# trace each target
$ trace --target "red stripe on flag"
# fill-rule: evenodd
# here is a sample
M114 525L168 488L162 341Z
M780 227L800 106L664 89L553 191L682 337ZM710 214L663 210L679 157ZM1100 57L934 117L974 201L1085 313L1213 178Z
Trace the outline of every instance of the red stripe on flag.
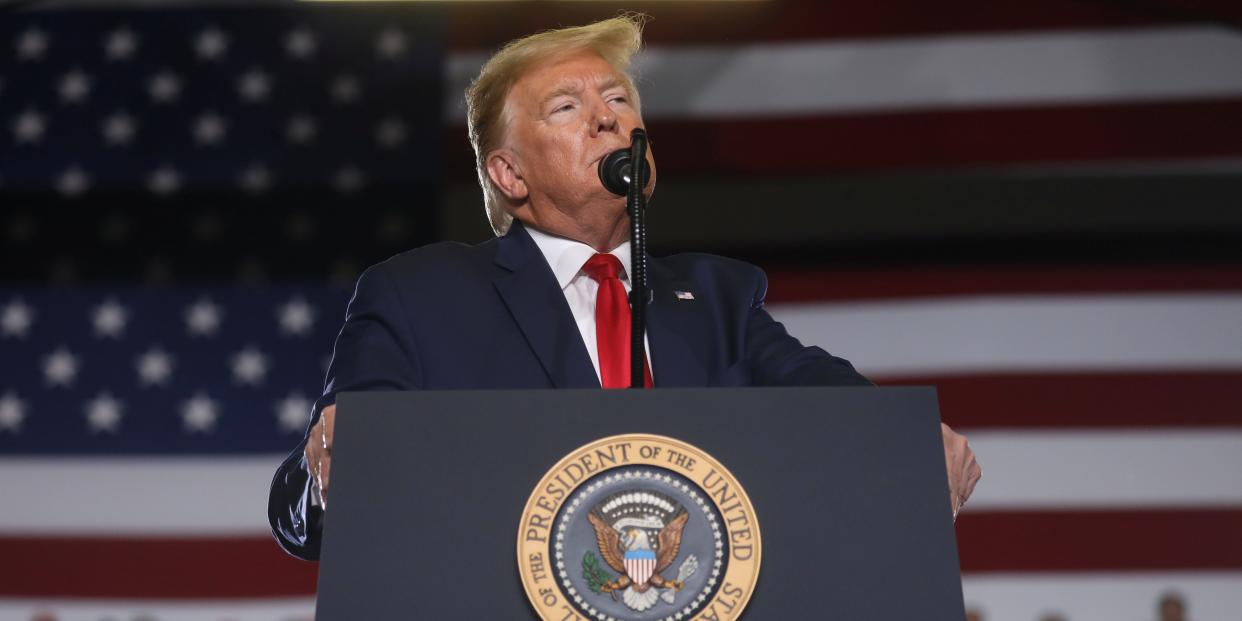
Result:
M1242 509L1182 510L1054 511L962 513L956 526L962 572L1035 571L1237 570L1242 568Z
M877 382L883 385L936 385L945 422L956 428L1078 428L1197 427L1242 426L1242 372L1145 373L1141 372L1084 372L1078 373L1005 374L954 377L915 377L883 378Z
M5 550L5 562L0 564L0 597L65 597L115 599L189 599L305 596L314 594L317 564L296 561L284 555L266 538L224 539L85 539L0 537L0 549ZM1242 568L1242 509L1191 509L1183 510L1049 511L994 511L962 514L956 528L963 572L1231 570Z
M1057 267L1005 266L1001 267L885 268L838 270L783 270L770 273L767 301L773 303L823 302L874 299L903 299L934 296L1008 294L1068 294L1242 291L1242 266L1158 266L1126 267L1070 266Z
M666 170L779 174L1017 164L1057 164L1073 162L1228 157L1242 155L1242 106L1240 98L1209 101L1003 107L781 118L689 120L650 120L651 145L662 173Z
M235 598L305 596L315 593L318 565L296 560L282 552L269 537L239 538L38 538L0 537L3 560L0 564L0 597L144 598L174 599L193 598Z
M774 117L711 119L647 119L660 173L743 173L772 175L1014 165L1034 165L1126 161L1133 162L1242 157L1242 122L1242 98L1206 101L1077 105L1003 106L983 108L824 115L780 118ZM460 182L473 180L474 162L463 125L445 129L444 169L461 175Z

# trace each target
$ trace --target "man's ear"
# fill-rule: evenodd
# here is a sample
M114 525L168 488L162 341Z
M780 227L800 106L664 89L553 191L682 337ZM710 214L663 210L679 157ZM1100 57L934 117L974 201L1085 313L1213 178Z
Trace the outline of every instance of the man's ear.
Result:
M486 161L488 175L496 187L510 200L518 202L524 201L528 195L528 190L520 169L512 152L503 149L499 149L489 154Z

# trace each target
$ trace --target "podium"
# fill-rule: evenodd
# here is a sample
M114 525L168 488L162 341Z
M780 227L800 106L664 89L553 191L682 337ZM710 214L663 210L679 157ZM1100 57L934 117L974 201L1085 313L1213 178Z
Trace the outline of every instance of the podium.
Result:
M340 394L334 444L332 503L325 516L316 617L318 621L370 619L541 619L539 587L566 612L557 619L812 619L960 621L965 614L934 388L905 388L776 388L375 392ZM653 438L698 450L714 466L685 469L684 451L642 448L648 465L636 465L641 441L619 451L586 454L584 449L611 437ZM715 529L728 569L754 561L758 580L749 585L712 572L711 535ZM733 477L752 513L745 515L711 475ZM662 576L632 564L678 547L676 561L666 558ZM609 486L630 484L629 475L638 481L635 493L612 493ZM603 541L612 532L602 524L617 524L622 541ZM549 556L519 552L521 545L543 547ZM745 590L742 610L728 594ZM672 485L667 494L653 484Z

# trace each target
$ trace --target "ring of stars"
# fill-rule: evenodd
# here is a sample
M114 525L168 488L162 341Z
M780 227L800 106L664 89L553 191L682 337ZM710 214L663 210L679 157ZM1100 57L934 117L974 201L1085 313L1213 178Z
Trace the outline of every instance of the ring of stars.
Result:
M675 613L662 617L657 621L682 621L688 618L709 600L725 568L724 540L717 517L710 503L697 487L678 476L663 474L654 469L643 469L597 475L592 482L579 488L563 509L557 524L556 542L553 546L557 569L563 593L573 601L582 613L600 621L621 621L615 617L595 608L577 590L570 579L571 574L564 555L564 540L571 521L586 498L602 488L611 484L630 480L660 482L688 497L701 511L713 532L715 551L711 574L701 591L690 602Z

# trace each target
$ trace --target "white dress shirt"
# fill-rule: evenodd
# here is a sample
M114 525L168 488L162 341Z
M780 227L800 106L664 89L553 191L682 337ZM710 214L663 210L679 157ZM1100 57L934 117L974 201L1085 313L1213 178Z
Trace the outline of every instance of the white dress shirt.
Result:
M578 327L598 378L600 374L595 315L598 283L582 270L583 265L597 252L592 247L577 241L548 234L527 225L526 229L551 268L564 295ZM627 274L631 271L630 241L626 241L609 252L620 260L622 268L619 278L627 294L632 288ZM654 369L651 365L649 338L645 335L644 342L647 353L647 361L654 378Z

